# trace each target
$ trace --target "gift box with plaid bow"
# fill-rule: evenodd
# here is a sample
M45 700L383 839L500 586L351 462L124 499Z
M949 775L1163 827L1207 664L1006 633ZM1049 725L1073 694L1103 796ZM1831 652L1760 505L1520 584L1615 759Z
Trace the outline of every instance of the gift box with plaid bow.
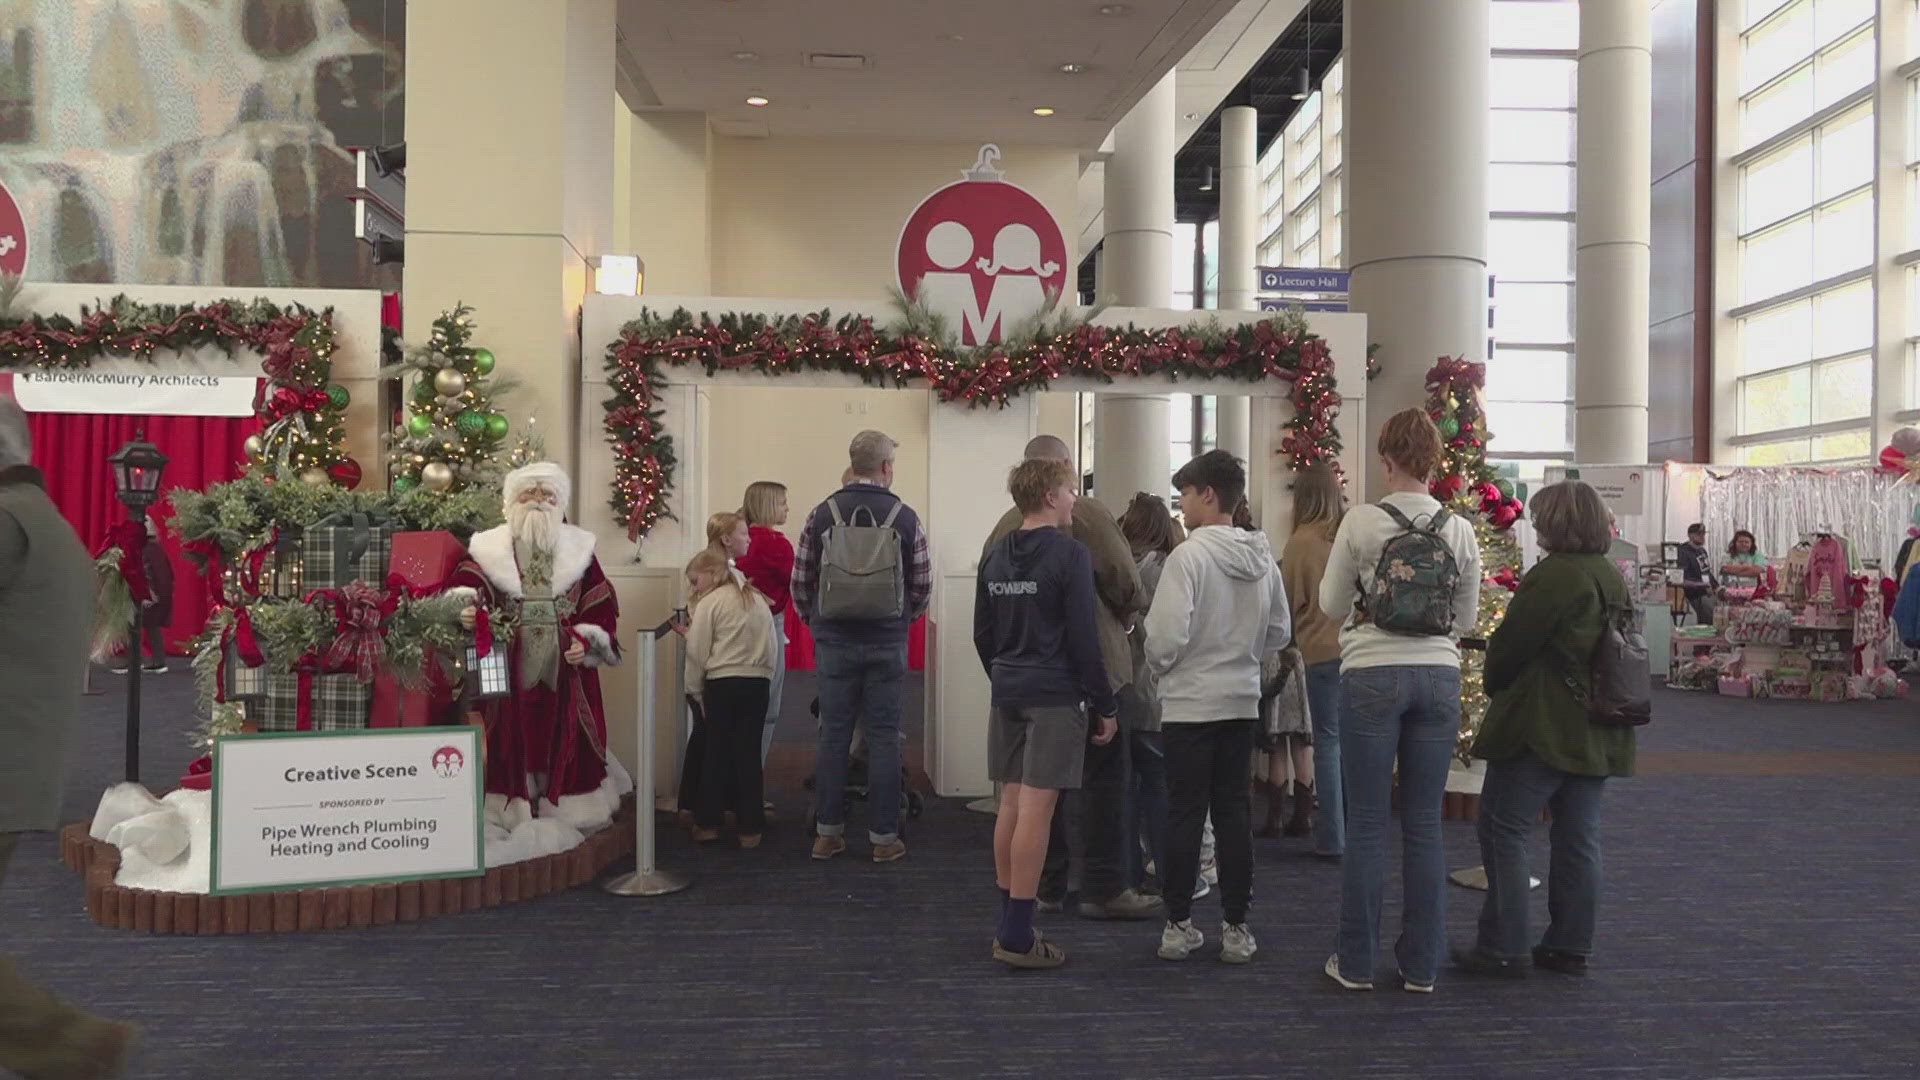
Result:
M354 580L380 585L386 581L391 556L393 531L391 525L370 514L335 514L305 529L301 542L301 558L304 574L302 585L305 591L341 589Z
M304 730L327 731L361 730L368 727L372 689L352 674L306 675L290 672L275 672L267 675L267 690L264 698L247 706L260 731L289 731ZM311 695L308 722L304 728L300 721L302 691Z

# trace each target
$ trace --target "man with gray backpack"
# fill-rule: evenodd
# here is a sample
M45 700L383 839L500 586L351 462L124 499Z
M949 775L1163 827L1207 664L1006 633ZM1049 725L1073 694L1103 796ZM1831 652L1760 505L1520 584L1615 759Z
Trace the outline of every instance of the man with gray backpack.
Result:
M851 440L849 481L810 513L797 547L791 592L797 610L808 625L815 642L821 727L815 772L816 832L811 857L824 861L844 852L848 757L855 728L862 725L869 754L869 834L874 862L893 862L907 854L897 826L901 815L901 724L910 627L928 607L933 584L926 536L916 513L891 491L897 443L880 431L866 430Z

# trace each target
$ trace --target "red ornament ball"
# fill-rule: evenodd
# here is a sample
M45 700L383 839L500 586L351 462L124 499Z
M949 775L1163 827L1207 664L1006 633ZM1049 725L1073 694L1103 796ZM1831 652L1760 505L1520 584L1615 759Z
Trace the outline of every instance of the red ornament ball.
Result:
M328 469L328 475L336 485L350 490L357 487L363 477L362 467L355 459L348 457L343 459Z

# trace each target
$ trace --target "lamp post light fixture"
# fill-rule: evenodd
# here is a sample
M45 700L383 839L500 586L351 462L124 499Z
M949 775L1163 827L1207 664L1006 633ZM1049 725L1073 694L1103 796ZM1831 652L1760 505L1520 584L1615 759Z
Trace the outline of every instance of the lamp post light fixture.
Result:
M137 430L134 438L108 458L113 472L117 498L128 508L130 519L137 527L138 544L147 544L147 516L158 497L164 471L169 459L153 445L145 441L143 432ZM140 707L140 680L142 665L142 610L135 605L128 648L127 716L125 742L125 780L137 784L139 777ZM124 553L127 559L143 559L144 551L138 549Z

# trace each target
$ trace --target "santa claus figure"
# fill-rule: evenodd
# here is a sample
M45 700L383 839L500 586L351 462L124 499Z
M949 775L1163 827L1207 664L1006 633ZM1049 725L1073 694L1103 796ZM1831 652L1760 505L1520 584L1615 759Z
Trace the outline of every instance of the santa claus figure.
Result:
M485 785L489 817L510 830L530 815L557 820L583 832L607 825L631 781L606 751L606 726L597 668L618 664L616 597L594 555L594 535L563 520L570 493L570 480L558 465L541 461L511 472L503 483L506 524L473 536L467 558L455 572L449 586L466 591L473 603L462 615L471 627L484 607L491 627L510 629L505 645L512 688L506 696L481 703L486 731Z

